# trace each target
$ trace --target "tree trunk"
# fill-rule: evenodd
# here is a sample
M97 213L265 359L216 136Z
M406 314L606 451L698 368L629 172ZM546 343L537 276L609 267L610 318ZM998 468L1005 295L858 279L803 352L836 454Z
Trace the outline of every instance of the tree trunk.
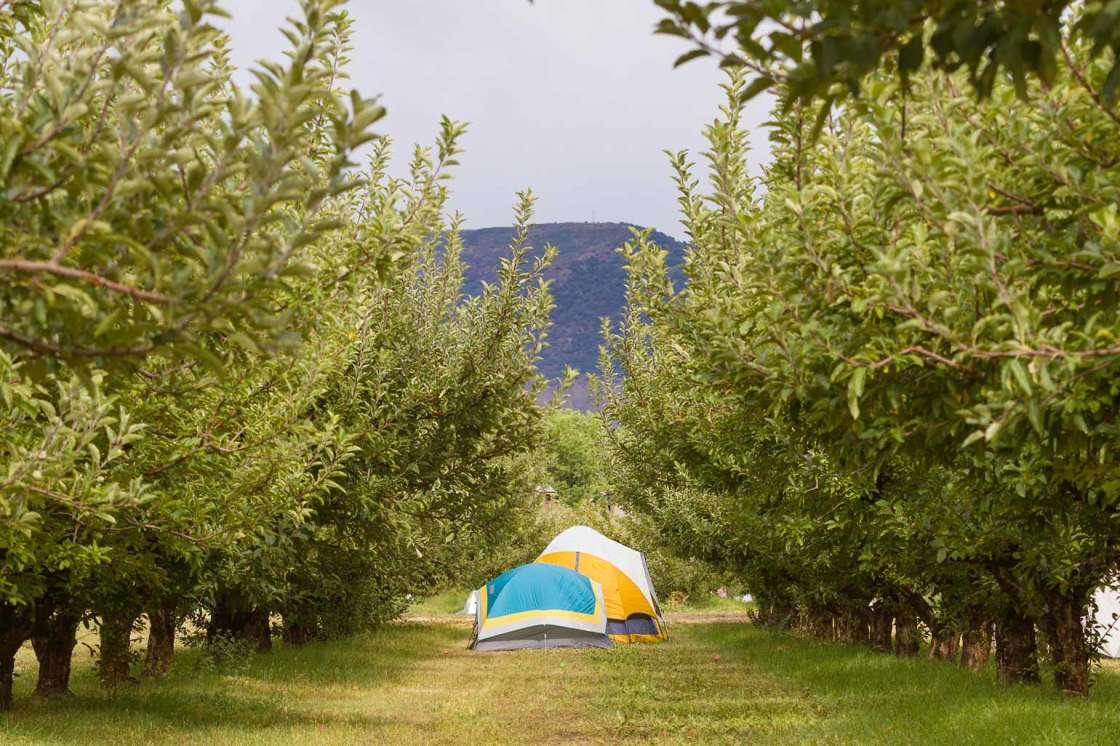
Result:
M318 635L318 624L316 615L308 610L304 609L297 609L283 614L283 641L286 646L302 646L314 640Z
M271 652L272 646L270 620L270 612L265 609L255 608L250 611L244 627L244 635L246 639L254 643L256 652Z
M854 642L861 644L869 645L871 641L871 612L869 608L865 607L853 614L853 631L852 638Z
M254 644L257 652L266 652L271 650L271 634L268 610L251 607L240 597L232 593L226 592L218 595L208 627L208 636L211 640L216 636L223 636L233 639L244 640Z
M163 678L169 671L174 654L175 634L177 624L175 603L169 603L150 609L147 613L149 624L149 632L143 673L144 677Z
M820 609L811 609L806 612L806 631L817 639L828 640L834 639L833 621L833 615L826 610Z
M995 629L997 668L997 678L1004 683L1040 683L1035 632L1033 621L1015 609L1007 609L997 621Z
M932 632L930 644L929 659L951 661L955 659L959 647L960 635L958 631L947 626L943 626Z
M98 667L98 676L102 685L111 688L130 680L131 648L131 637L133 626L138 614L131 610L116 610L102 613L99 631L100 645Z
M871 632L871 644L874 649L881 652L891 652L892 646L892 628L894 617L892 612L885 607L879 606L872 610Z
M0 711L8 711L12 704L12 692L14 680L14 658L19 649L32 633L32 613L28 607L0 604Z
M972 671L981 671L987 664L991 655L992 641L992 622L978 615L973 615L962 637L960 665Z
M761 625L768 626L772 625L773 607L767 599L755 596L755 609L751 615L754 622Z
M895 643L894 650L896 655L900 657L913 657L918 655L920 647L916 616L910 612L901 612L895 616Z
M769 626L779 628L788 628L796 617L795 610L793 607L783 602L774 602L769 605L769 611L765 623Z
M229 592L219 592L216 597L207 627L207 637L209 642L213 642L218 637L226 637L231 638L235 637L240 626L237 622L237 610L235 600Z
M67 609L60 609L47 602L41 601L36 607L34 628L31 637L33 647L39 666L36 694L48 697L68 694L73 651L76 644L76 631L81 616Z
M840 640L849 643L866 643L868 639L868 629L866 620L855 610L847 609L837 619L837 631Z
M1080 696L1087 696L1089 690L1090 654L1081 620L1086 610L1079 600L1080 596L1048 594L1047 603L1047 616L1051 658L1054 668L1056 684L1063 693Z
M315 627L297 622L286 622L283 631L283 641L286 646L302 646L311 642L316 639L318 633Z

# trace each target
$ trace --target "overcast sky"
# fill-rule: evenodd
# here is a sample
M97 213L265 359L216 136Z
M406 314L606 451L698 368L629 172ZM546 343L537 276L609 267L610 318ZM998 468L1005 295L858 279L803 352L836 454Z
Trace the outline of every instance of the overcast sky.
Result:
M655 227L673 235L681 235L670 171L663 149L702 149L701 128L714 117L721 99L721 74L712 60L702 59L674 70L671 62L686 48L682 40L652 35L659 13L651 0L460 0L351 0L348 9L355 22L350 82L368 97L379 93L389 115L377 126L394 139L398 161L404 162L413 143L432 140L441 114L470 122L462 164L453 183L452 207L464 213L468 228L510 224L515 190L530 186L539 198L535 221L621 221ZM261 57L278 58L286 43L278 30L287 16L299 10L297 0L227 0L235 63L243 69ZM768 102L754 101L746 118L753 132L755 170L768 151L765 131L753 129L766 119Z

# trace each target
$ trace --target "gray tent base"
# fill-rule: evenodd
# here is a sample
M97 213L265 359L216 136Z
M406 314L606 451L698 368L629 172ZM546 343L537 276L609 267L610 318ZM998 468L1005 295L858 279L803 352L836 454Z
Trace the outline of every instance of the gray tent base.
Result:
M550 625L539 625L517 630L483 640L474 642L473 649L479 651L492 651L537 648L608 648L612 646L611 640L603 634Z

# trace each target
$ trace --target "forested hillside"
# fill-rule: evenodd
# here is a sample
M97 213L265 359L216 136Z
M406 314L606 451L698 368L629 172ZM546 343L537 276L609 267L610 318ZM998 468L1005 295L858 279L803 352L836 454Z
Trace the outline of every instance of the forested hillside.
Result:
M632 238L635 226L624 223L550 223L531 225L529 240L537 253L549 245L557 248L557 255L543 276L552 282L550 290L555 303L548 348L544 351L539 369L546 378L559 378L567 365L588 373L597 368L601 317L609 317L616 322L625 304L625 261L617 250ZM492 227L461 231L463 246L462 257L467 265L464 288L469 295L478 292L483 281L493 282L513 234L513 227ZM667 252L666 261L673 277L679 279L684 245L670 236L654 230L649 239Z

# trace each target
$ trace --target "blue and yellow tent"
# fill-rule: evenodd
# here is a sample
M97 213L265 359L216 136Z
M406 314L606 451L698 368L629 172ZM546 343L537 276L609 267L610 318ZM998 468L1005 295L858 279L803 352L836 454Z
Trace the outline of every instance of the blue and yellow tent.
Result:
M667 640L667 630L643 554L609 538L587 526L573 526L555 537L536 562L569 568L587 577L602 586L607 615L607 633L616 644Z
M535 563L516 567L488 581L479 591L474 638L470 647L479 651L547 647L611 647L611 641L606 632L607 618L601 585L572 570L554 565Z

